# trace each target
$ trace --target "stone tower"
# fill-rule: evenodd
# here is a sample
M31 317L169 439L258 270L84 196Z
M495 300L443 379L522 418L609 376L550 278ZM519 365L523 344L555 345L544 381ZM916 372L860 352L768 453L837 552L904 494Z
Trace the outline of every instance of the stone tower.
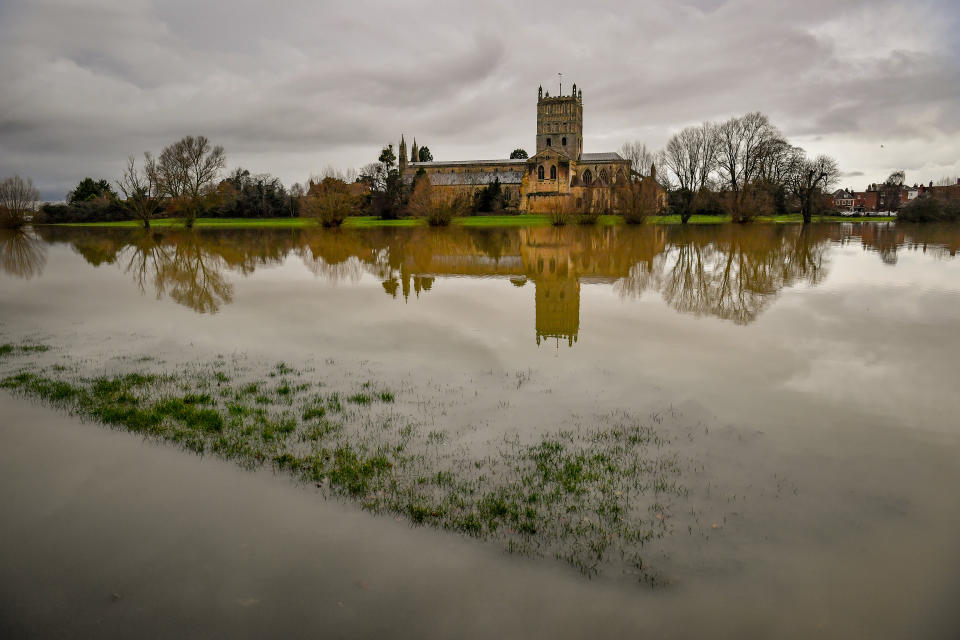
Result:
M412 162L419 162L419 151L417 143L415 137L412 146L410 160Z
M536 152L540 153L548 148L563 152L574 160L579 160L582 150L583 117L582 100L582 91L578 93L575 83L571 95L565 96L550 97L549 92L544 96L541 87L538 91Z
M402 134L401 139L399 146L398 154L399 170L402 175L407 167L407 150L405 140Z

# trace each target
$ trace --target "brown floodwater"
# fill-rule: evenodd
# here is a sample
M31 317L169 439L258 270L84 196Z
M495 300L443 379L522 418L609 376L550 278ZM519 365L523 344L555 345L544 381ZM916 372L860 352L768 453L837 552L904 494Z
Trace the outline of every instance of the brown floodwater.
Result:
M397 391L396 412L444 433L449 455L484 456L502 442L632 415L655 424L684 465L689 498L672 505L670 533L646 551L665 581L653 587L617 569L589 578L556 559L507 553L501 546L363 511L264 469L252 471L88 423L0 390L0 637L202 637L787 637L954 638L960 636L960 419L960 227L880 224L667 227L311 230L139 230L54 227L0 234L0 343L45 343L55 349L35 356L39 367L74 362L90 375L122 370L141 359L173 371L223 355L249 369L283 360L334 385L372 380ZM0 374L9 375L27 361L0 358Z

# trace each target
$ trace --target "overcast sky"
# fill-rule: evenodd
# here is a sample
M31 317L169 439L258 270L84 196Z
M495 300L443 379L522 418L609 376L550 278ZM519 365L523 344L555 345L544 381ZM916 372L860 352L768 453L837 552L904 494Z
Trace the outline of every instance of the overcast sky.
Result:
M33 178L45 199L61 199L83 176L117 178L128 155L159 149L186 134L204 134L227 149L228 166L276 174L289 186L330 165L356 168L376 159L380 146L406 136L430 147L436 159L504 158L516 147L534 148L537 85L556 93L558 72L563 72L565 93L575 81L584 93L585 151L610 151L635 138L659 148L676 129L705 120L719 120L754 110L766 112L795 145L836 156L846 174L844 185L859 189L901 167L910 183L960 175L960 4L955 0L693 0L491 2L295 2L168 0L0 0L0 177L16 173Z

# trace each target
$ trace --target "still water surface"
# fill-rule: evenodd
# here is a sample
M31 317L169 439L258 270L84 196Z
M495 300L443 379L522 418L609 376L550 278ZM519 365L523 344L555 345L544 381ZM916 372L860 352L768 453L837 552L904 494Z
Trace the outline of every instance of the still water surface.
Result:
M960 356L960 228L882 224L797 226L601 228L143 231L52 227L0 236L0 342L42 341L94 372L109 372L142 355L157 358L169 369L223 354L247 363L285 361L342 381L374 380L398 391L398 410L447 434L452 450L488 451L507 439L597 423L614 414L641 416L671 436L677 455L689 463L690 502L674 504L672 533L648 551L668 583L654 589L615 569L588 580L559 561L505 554L498 546L370 515L263 472L254 474L84 423L3 393L0 511L0 631L85 636L93 624L105 635L123 635L133 625L150 624L160 635L261 634L356 636L615 636L644 631L652 637L956 637L959 630L960 435L957 366Z

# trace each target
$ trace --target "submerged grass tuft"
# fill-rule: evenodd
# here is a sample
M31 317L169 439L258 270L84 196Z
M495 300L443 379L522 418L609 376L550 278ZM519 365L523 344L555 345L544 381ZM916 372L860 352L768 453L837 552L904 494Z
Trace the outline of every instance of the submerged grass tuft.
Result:
M8 343L0 344L0 358L8 356L19 355L31 353L39 353L49 351L50 347L46 345L38 344L26 344L16 345Z
M360 405L368 405L372 403L372 397L366 393L357 393L348 397L347 400L349 402Z

